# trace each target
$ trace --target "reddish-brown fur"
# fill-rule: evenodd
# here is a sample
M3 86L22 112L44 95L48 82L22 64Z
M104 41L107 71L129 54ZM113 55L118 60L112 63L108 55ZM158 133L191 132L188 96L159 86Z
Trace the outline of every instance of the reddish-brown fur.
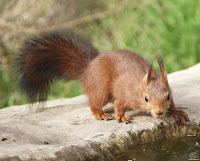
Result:
M55 31L37 37L26 43L24 48L18 58L16 65L16 69L19 79L19 85L21 90L27 97L31 103L38 101L46 101L50 83L63 78L67 80L78 79L81 83L85 92L87 93L91 110L97 120L109 120L113 118L109 113L104 113L102 109L108 102L113 101L115 110L116 117L119 122L130 123L130 117L124 115L127 108L136 108L148 111L155 117L159 115L165 116L167 110L169 110L172 116L183 125L184 120L189 121L188 117L186 113L180 110L176 110L173 100L171 90L167 80L167 76L164 69L164 64L161 57L158 58L158 62L161 70L161 75L152 68L152 63L144 60L141 56L126 50L121 50L109 51L99 55L96 49L87 42L71 33L65 32L62 33Z
M151 100L147 103L145 101L145 97L146 93L151 94L152 101L154 99L154 107L156 115L162 111L164 115L169 107L173 114L172 114L178 121L177 116L183 124L183 118L188 121L188 116L182 111L177 113L177 110L173 111L174 107L171 91L167 82L166 75L163 74L165 67L161 68L162 76L153 69L147 67L144 59L140 56L132 52L125 50L117 50L103 53L92 61L87 68L83 73L80 78L80 80L86 93L88 94L89 102L92 111L96 119L101 120L101 119L108 120L111 118L111 115L103 112L101 108L110 101L114 99L114 104L116 116L117 120L122 121L128 123L130 119L128 116L123 116L127 108L136 108L148 111L152 111L148 108L148 104ZM154 86L149 89L153 91L146 91L148 86L152 81ZM168 92L171 97L171 106L167 99ZM164 107L167 101L168 103L168 107ZM144 79L146 74L147 74L145 81Z

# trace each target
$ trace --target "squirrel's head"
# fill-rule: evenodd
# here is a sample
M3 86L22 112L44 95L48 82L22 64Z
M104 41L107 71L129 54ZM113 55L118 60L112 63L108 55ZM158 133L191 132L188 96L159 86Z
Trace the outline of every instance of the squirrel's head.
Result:
M143 104L146 107L144 108L150 112L151 112L152 116L156 117L161 116L165 116L166 112L169 108L170 107L171 99L172 98L170 89L168 84L167 75L165 72L164 67L163 61L161 56L159 56L157 60L160 67L161 73L161 75L157 76L151 76L152 70L152 60L151 62L147 61L147 69L146 74L143 80L142 90Z

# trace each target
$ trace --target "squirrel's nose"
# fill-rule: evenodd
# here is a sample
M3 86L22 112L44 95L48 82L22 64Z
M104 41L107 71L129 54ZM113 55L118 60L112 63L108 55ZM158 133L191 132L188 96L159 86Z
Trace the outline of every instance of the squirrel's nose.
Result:
M164 114L163 113L163 111L161 111L157 114L160 115Z

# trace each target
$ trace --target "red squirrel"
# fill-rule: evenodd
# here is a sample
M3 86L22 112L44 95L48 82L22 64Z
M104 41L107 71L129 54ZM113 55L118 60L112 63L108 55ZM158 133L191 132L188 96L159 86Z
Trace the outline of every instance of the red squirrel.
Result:
M108 113L103 112L102 108L110 101L114 100L114 105L116 117L119 122L130 123L130 117L125 115L124 115L127 108L135 108L148 111L155 117L160 116L164 116L168 110L175 119L183 125L184 121L189 121L187 114L181 110L176 110L173 100L172 93L167 79L167 75L164 68L164 64L161 56L157 58L158 63L160 67L161 75L152 68L152 62L146 61L139 55L127 50L120 50L108 51L101 54L87 41L72 32L66 31L51 31L34 37L25 43L20 54L16 59L15 69L19 80L19 87L21 91L27 98L30 103L33 103L37 101L46 101L49 90L50 84L57 80L62 79L71 80L78 79L81 83L85 92L87 93L90 107L93 114L97 120L111 120L113 116Z

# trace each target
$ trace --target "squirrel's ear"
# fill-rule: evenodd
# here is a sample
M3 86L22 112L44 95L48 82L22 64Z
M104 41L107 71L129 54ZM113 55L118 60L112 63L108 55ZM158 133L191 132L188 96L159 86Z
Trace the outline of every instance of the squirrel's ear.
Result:
M152 68L153 60L148 61L150 60L146 60L146 65L147 69L146 70L146 74L144 78L144 82L145 86L149 86L148 85L150 81L151 74Z
M161 55L159 54L157 58L158 63L161 71L162 79L163 82L167 82L167 75L165 71L164 66L163 60Z

